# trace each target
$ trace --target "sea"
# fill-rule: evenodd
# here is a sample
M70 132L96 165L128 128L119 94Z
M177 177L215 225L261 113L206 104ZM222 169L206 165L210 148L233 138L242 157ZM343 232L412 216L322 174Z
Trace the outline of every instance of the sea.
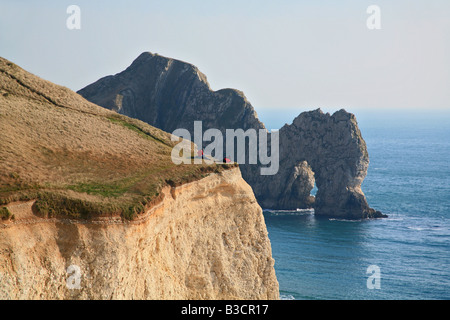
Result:
M281 299L294 300L450 300L450 111L428 110L410 111L406 109L394 111L385 110L355 113L363 137L366 142L370 159L368 173L362 187L370 206L388 215L389 218L357 221L315 217L313 210L263 210L275 261L275 270L279 282ZM265 112L260 118L268 128L278 129L283 122L291 123L294 115L278 113L271 115Z

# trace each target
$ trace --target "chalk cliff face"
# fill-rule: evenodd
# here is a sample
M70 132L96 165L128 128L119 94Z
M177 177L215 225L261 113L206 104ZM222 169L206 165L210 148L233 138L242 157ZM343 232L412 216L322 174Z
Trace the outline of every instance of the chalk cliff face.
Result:
M366 175L369 159L365 143L361 135L354 115L342 109L331 116L318 110L303 113L296 118L293 123L282 128L279 133L280 149L280 168L278 174L271 176L261 176L258 165L240 164L243 177L252 187L258 201L263 208L284 209L309 208L314 207L317 215L356 219L384 216L379 212L370 208L361 189L361 184ZM203 130L218 128L225 136L225 129L265 129L264 125L259 121L253 108L240 90L228 89L216 91L211 90L204 75L193 65L180 61L149 53L142 53L126 70L113 76L107 76L77 92L87 99L104 107L141 120L168 132L181 128L188 129L193 137L193 122L198 120L203 122ZM318 192L316 198L310 195L316 181Z
M32 211L33 201L7 204L8 209L16 216L14 221L0 223L0 299L279 299L278 283L275 275L270 243L261 209L257 203L250 186L242 179L238 167L176 188L165 187L163 201L143 214L139 219L129 222L113 217L81 221L55 218L51 219L39 218Z

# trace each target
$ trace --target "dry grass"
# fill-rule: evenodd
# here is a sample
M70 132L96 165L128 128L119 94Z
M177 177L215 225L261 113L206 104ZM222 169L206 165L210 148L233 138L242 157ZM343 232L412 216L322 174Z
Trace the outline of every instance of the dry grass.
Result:
M97 215L121 215L125 218L132 219L157 198L162 187L168 184L179 184L201 178L210 172L218 172L234 165L174 165L170 157L173 144L169 134L137 120L128 118L90 103L70 90L39 78L0 57L0 205L19 200L36 199L36 213L47 216L65 216L87 218Z

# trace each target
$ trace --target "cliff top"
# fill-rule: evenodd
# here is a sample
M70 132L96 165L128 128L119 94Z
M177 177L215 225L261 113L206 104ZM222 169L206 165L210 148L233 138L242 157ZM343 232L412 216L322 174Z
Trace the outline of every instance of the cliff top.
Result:
M171 151L174 144L167 133L138 120L129 118L89 102L75 92L42 79L22 69L13 63L0 56L0 206L15 201L35 200L34 213L44 216L64 216L72 218L89 218L95 216L120 216L131 220L158 199L161 188L168 184L175 185L199 179L211 172L220 172L228 165L175 165L171 160Z

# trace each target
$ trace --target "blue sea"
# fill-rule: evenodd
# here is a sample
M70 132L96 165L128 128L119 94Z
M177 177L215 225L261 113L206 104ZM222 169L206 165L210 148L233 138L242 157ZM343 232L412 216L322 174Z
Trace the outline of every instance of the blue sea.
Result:
M367 143L370 159L368 174L362 187L370 206L389 215L386 219L351 221L315 217L312 210L294 211L264 211L282 299L381 299L407 300L428 299L450 299L450 112L391 112L382 111L366 114L356 114L363 137ZM271 128L281 127L273 117L266 117L273 122ZM373 273L368 266L376 266L378 273Z

